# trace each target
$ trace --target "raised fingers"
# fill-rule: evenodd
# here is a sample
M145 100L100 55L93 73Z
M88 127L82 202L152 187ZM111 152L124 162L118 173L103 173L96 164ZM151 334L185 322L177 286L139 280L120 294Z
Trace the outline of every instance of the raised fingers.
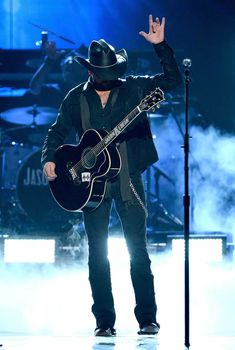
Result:
M153 19L152 15L149 15L149 32L151 33L155 33L158 28L161 27L164 29L165 25L165 17L162 18L162 22L161 23L159 17L156 17L155 21L153 21Z
M164 30L165 24L165 17L162 17L162 21L161 25L163 28Z
M149 32L151 33L153 30L153 19L152 15L149 15Z

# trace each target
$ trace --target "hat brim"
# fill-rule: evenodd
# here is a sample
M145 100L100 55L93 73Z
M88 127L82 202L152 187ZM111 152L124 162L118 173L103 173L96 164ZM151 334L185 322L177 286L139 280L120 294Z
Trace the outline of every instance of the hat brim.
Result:
M116 52L116 57L117 61L115 64L107 66L97 66L90 63L89 59L84 59L83 57L79 56L75 56L74 59L75 61L86 68L90 71L92 72L98 77L103 80L115 80L123 76L125 73L127 69L127 63L128 59L127 54L125 49L123 49Z

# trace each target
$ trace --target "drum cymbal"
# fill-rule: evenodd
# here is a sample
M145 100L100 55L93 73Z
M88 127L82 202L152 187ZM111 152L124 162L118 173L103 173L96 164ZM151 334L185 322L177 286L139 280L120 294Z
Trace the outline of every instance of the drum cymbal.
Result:
M55 120L57 113L57 109L51 107L29 106L28 107L12 108L14 109L7 110L1 113L0 119L7 122L15 124L28 125L47 125L52 124Z

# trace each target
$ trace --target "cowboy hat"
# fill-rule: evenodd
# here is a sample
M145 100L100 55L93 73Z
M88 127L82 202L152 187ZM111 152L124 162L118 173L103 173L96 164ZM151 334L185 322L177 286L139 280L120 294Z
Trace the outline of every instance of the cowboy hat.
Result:
M86 67L89 71L93 72L96 76L103 80L115 80L121 77L125 72L127 68L127 63L128 59L127 54L125 48L115 52L115 49L103 39L96 41L92 41L89 47L88 54L88 59L84 59L83 57L79 56L75 56L74 59L76 62Z

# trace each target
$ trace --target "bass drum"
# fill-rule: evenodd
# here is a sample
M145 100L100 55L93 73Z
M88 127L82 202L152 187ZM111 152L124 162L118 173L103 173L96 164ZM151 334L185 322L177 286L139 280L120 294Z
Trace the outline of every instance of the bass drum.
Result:
M12 190L16 188L17 174L19 170L22 165L25 158L30 154L36 151L38 147L26 144L13 142L3 146L3 151L1 159L1 168L2 178L1 185L2 189Z
M68 220L72 218L72 213L67 212L61 208L59 206L54 200L50 191L47 178L44 175L41 165L41 150L38 150L26 158L18 173L16 191L17 199L20 207L27 216L31 219L33 223L39 225L41 229L46 228L46 229L54 232L60 230L66 224Z

